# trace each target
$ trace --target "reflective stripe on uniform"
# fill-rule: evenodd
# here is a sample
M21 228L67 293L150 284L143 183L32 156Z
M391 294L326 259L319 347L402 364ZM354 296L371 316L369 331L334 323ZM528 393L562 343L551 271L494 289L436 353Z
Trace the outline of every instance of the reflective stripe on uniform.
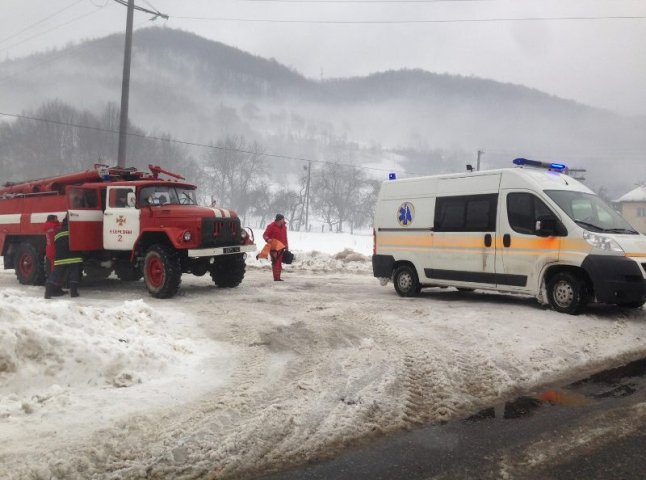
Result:
M55 260L54 264L55 266L59 266L78 263L82 263L83 259L80 257L72 257L74 258L69 258L57 260Z

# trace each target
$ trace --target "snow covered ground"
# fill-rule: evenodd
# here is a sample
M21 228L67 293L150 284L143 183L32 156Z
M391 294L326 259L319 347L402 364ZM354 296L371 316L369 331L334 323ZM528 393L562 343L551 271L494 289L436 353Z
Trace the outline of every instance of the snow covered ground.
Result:
M302 234L291 232L290 245L298 260L286 269L285 282L273 283L268 263L251 258L243 285L231 290L214 288L208 277L184 276L179 295L170 301L149 298L142 282L127 285L114 279L82 286L80 299L43 300L43 288L18 286L12 271L0 270L0 479L38 479L243 478L330 455L359 440L418 425L458 417L505 399L646 355L646 312L595 306L578 317L557 314L528 297L438 289L424 290L419 298L401 299L390 285L382 288L371 274L372 235Z

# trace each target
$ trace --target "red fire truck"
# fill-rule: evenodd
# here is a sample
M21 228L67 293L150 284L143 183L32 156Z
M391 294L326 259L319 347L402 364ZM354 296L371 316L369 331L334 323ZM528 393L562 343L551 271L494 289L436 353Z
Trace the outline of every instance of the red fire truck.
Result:
M201 276L209 272L215 284L220 287L237 287L244 278L246 253L256 250L252 232L242 228L237 213L228 209L197 206L196 187L180 176L151 165L149 173L132 168L116 168L96 164L94 169L62 176L5 185L0 191L0 253L4 256L4 269L15 269L18 282L33 285L43 284L46 279L44 222L49 214L56 214L61 222L67 214L70 231L70 249L81 253L84 259L84 271L87 276L106 279L113 271L122 281L137 281L143 277L150 295L159 298L171 298L179 288L182 272ZM160 179L160 173L170 177Z

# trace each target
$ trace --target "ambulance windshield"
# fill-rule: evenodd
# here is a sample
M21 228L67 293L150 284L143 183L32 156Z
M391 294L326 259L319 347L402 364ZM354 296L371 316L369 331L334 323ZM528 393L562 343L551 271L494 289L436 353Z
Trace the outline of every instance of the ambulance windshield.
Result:
M596 195L583 192L560 190L546 190L545 193L573 220L580 226L585 229L594 232L599 232L623 234L639 234L621 215L604 202L601 198Z

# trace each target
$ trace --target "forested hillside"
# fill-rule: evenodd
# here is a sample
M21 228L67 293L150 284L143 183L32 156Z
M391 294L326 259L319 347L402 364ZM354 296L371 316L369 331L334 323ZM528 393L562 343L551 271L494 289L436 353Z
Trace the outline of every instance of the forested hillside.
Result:
M575 167L588 169L589 182L619 191L632 182L630 171L642 164L641 153L646 145L644 119L625 118L521 86L474 78L412 70L388 71L357 78L309 79L272 59L261 58L187 32L165 28L150 28L134 32L129 120L149 133L201 144L224 142L231 138L260 146L264 152L278 155L266 163L268 183L286 179L295 182L306 163L281 157L297 157L327 165L335 163L373 167L364 171L368 177L383 178L387 170L397 170L401 175L461 171L466 163L475 163L476 150L484 150L483 168L507 166L515 156L564 161ZM120 99L123 37L115 35L0 64L0 112L51 114L51 105L72 109L75 113L56 112L81 124L99 121L114 128L114 106ZM15 120L5 118L0 159L11 168L11 175L30 176L47 162L47 171L101 161L114 164L116 153L97 132L90 151L74 144L56 152L43 145L31 147L8 134ZM206 147L160 146L151 141L134 140L129 143L130 161L145 164L150 158L166 157L170 163L182 162L181 150L202 169L210 154ZM608 181L605 163L620 160L627 168ZM9 175L3 168L2 181ZM23 124L23 135L30 135Z

